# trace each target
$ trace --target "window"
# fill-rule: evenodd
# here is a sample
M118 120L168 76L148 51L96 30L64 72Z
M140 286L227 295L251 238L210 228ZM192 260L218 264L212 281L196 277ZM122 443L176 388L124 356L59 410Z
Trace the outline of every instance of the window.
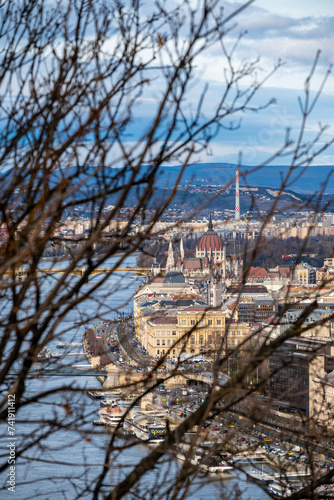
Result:
M213 320L211 319L208 320L208 325L212 325L213 324Z
M161 335L165 335L166 332L165 331L161 331Z
M211 344L212 344L212 334L208 335L208 343Z
M217 319L217 325L221 325L221 319Z
M172 331L172 335L175 336L176 336L176 331Z
M162 339L162 345L165 345L165 339Z
M158 343L156 344L160 346L160 339L157 339L156 343Z
M156 334L157 336L160 335L160 331L156 331Z
M191 336L191 344L195 344L195 336Z
M171 335L171 331L168 331L166 332L168 337L169 336Z
M158 348L157 353L158 354L160 354L160 350Z
M186 324L186 320L182 320L182 325L185 326Z
M195 325L195 320L190 320L190 323L192 326Z
M203 335L200 335L199 340L200 345L203 345L204 341Z
M170 343L170 339L167 339L167 344L169 347Z
M174 350L173 348L173 354L177 353L176 352L175 348Z

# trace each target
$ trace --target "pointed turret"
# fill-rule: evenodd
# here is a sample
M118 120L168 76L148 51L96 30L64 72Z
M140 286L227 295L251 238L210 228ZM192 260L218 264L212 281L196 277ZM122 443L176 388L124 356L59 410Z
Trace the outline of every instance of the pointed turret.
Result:
M212 216L210 212L209 218L208 231L213 231L213 229Z
M223 278L226 279L226 245L224 245L223 250Z
M184 251L183 240L181 237L180 244L180 252L181 264L184 260Z
M171 240L170 240L167 258L166 269L166 273L168 273L175 270L175 264L173 250L172 244Z

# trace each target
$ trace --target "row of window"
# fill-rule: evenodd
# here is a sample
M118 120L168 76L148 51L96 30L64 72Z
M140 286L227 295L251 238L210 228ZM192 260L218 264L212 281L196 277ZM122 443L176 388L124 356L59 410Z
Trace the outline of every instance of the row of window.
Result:
M161 339L161 345L160 343L160 339L158 339L156 340L156 344L157 346L164 345L162 346L166 345L166 341L165 339ZM170 346L171 344L171 340L169 339L167 339L167 345Z
M168 331L170 330L164 331L165 330L161 331L156 331L156 335L158 336L162 335L162 336L166 335L169 336L171 335L176 336L176 331Z
M206 324L211 326L215 324L219 326L222 325L222 320L220 319L216 319L214 324L214 320L212 319L208 319ZM190 320L190 326L194 326L198 324L199 326L203 326L205 325L205 321L203 320L198 321L194 320ZM181 326L186 326L187 324L187 320L185 319L181 319L183 320L179 320L179 324L183 325Z
M230 341L228 338L227 343L227 345L230 346L230 345L235 346L239 345L241 342L241 340L234 340L234 339Z

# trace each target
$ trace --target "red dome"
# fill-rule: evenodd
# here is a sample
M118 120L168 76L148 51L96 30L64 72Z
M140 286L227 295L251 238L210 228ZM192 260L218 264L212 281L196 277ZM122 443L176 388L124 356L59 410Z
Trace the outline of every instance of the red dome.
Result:
M201 251L208 251L206 252L215 251L222 251L223 249L223 244L219 236L213 231L208 231L207 233L202 236L199 242L198 246L198 250Z

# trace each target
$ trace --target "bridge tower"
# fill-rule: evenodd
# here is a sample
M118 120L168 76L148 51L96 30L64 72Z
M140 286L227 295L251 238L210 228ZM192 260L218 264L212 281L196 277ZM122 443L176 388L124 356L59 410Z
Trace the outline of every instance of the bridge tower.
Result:
M109 389L113 387L117 387L120 385L119 378L119 371L117 367L112 368L108 366L107 369L107 377L103 385L104 387Z

